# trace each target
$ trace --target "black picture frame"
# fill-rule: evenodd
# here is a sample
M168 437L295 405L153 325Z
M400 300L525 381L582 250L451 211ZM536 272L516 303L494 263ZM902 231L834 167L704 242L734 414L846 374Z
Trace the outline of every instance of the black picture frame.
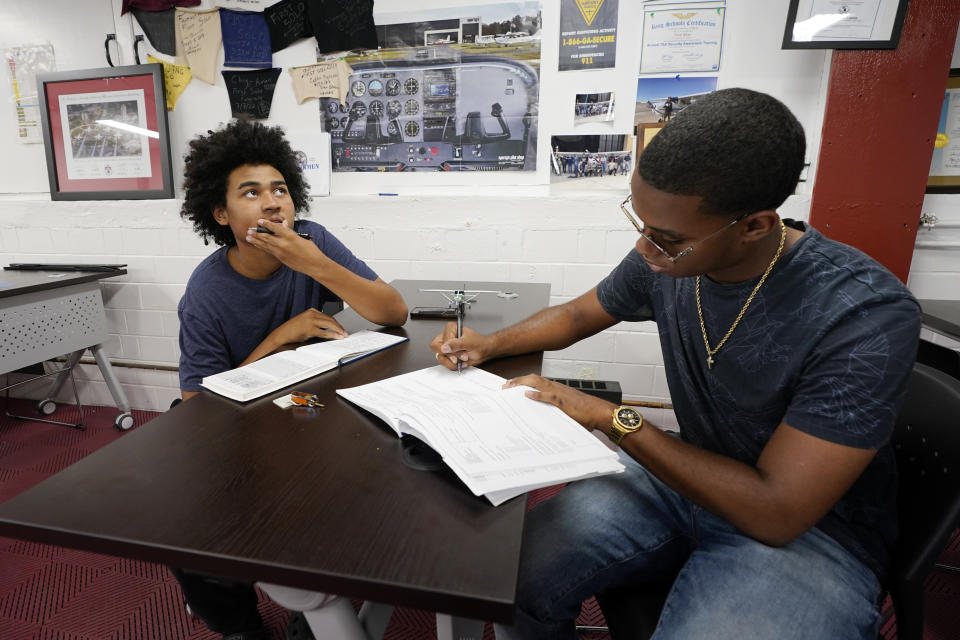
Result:
M960 175L949 175L937 173L934 168L934 156L938 151L937 143L942 135L946 135L946 131L941 130L946 115L942 110L938 123L937 137L931 159L931 166L925 191L927 193L960 193ZM951 68L945 93L945 102L949 100L951 93L956 97L960 94L960 68ZM954 150L957 148L947 145L948 149ZM948 107L945 103L943 110Z
M162 63L43 73L37 75L37 83L43 139L52 200L112 200L169 199L174 197L170 144Z
M782 49L895 49L898 45L909 0L880 0L878 7L878 14L888 15L895 10L889 32L884 28L880 34L873 34L868 38L857 37L813 40L798 38L795 31L797 24L798 11L802 1L805 8L814 0L790 0L788 10L782 45Z

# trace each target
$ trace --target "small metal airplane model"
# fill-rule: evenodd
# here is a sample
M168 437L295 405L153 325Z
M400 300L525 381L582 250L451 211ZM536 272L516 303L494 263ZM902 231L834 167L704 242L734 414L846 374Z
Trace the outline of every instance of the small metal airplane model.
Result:
M455 289L420 289L421 292L429 292L440 293L447 302L447 309L456 312L457 317L462 319L465 314L467 309L475 302L478 295L483 294L493 294L502 295L504 292L493 290L477 290ZM509 294L505 297L511 297L515 294Z

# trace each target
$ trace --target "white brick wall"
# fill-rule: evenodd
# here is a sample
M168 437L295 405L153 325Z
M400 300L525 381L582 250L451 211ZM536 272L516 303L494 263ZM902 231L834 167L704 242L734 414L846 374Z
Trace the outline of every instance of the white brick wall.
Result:
M619 214L620 191L534 198L333 197L315 200L310 218L326 225L385 279L420 278L546 282L552 284L551 305L565 302L593 287L627 252L637 238ZM178 361L176 306L192 269L214 248L203 244L177 214L178 201L70 203L18 199L5 202L0 235L0 261L116 261L129 263L129 274L102 283L110 338L105 348L113 360L175 367ZM652 323L622 324L562 351L547 353L545 375L618 380L627 399L669 401L656 327ZM956 249L917 250L909 283L919 297L960 299L960 262ZM176 373L117 367L116 372L134 408L164 410L179 393ZM83 402L113 404L106 387L95 366L83 366L79 375ZM938 196L924 203L943 220L960 221L960 196ZM808 197L796 195L783 207L785 216L807 218ZM671 412L655 411L648 417L667 426L676 426ZM933 232L947 238L947 228Z

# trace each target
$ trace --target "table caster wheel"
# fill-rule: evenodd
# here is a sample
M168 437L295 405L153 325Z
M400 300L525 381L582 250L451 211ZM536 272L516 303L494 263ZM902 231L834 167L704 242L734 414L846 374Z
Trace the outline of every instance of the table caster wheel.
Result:
M37 412L41 415L47 416L51 415L55 412L57 408L56 404L54 400L48 398L41 401L37 404L36 408Z
M114 421L114 425L117 429L122 431L126 431L133 427L134 423L134 417L129 413L121 413Z

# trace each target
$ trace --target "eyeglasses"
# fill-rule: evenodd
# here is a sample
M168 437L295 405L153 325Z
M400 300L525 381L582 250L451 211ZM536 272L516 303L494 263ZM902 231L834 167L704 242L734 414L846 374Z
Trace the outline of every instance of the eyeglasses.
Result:
M675 255L672 255L645 232L645 226L633 210L631 193L619 206L628 219L637 230L639 234L659 251L664 256L672 263L673 263L692 252L695 246L713 237L747 217L750 213L745 213L703 238L693 243Z

